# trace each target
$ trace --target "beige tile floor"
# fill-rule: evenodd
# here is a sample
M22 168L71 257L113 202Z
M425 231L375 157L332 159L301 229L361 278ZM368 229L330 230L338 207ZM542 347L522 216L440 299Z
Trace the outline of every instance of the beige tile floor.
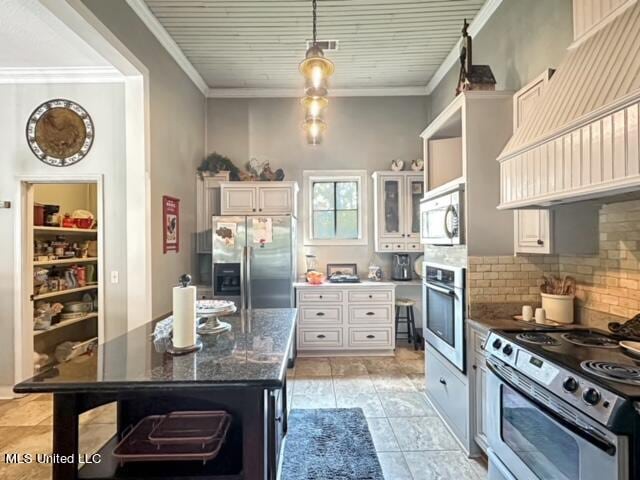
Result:
M422 353L403 347L398 349L395 357L357 357L297 358L295 368L288 371L289 408L334 408L361 407L367 419L374 443L386 480L481 480L486 478L486 466L481 462L467 459L428 402L424 394L424 358ZM5 453L50 453L52 437L52 401L50 395L32 395L0 403L0 480L44 480L50 478L50 466L35 464L7 465L4 461ZM96 409L81 416L80 423L80 453L96 452L115 432L115 408L113 404Z
M424 354L402 345L397 349L395 357L342 357L298 358L294 368L289 370L288 377L289 408L336 408L359 407L363 409L386 480L485 480L487 475L486 464L483 460L470 460L461 451L458 445L429 403L424 393Z

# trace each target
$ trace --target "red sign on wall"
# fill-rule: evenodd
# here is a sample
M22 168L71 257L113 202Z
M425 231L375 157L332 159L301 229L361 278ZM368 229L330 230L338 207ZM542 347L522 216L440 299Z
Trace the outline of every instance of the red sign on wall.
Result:
M179 252L179 204L180 200L176 198L168 196L163 196L163 253L166 253L170 251Z

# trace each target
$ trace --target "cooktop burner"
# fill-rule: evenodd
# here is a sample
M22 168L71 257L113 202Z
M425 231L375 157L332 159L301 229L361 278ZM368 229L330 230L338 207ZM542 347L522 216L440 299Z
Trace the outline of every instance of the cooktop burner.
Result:
M605 348L618 348L618 341L603 334L588 330L575 330L577 331L568 332L561 335L562 338L568 342L579 346Z
M597 376L613 381L634 385L640 385L640 367L639 367L611 362L588 360L580 364L582 369Z
M547 334L542 332L528 331L529 332L524 332L517 335L516 338L528 343L540 345L545 345L550 346L557 345L561 343L556 339Z

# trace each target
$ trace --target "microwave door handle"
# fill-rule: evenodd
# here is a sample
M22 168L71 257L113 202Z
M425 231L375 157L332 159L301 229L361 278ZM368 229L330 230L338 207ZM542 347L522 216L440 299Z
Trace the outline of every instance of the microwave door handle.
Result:
M488 358L486 364L490 373L496 376L500 381L508 386L522 396L529 402L535 405L542 413L550 418L572 433L581 438L610 456L615 456L618 448L608 440L604 438L592 428L587 425L578 425L551 410L546 406L527 395L517 386L500 374L500 373L492 363L497 361ZM513 370L509 367L505 366L502 368L507 368Z
M443 218L443 230L448 238L451 239L454 237L454 232L450 231L448 227L447 220L450 214L451 215L455 215L455 210L453 206L449 205L446 209Z
M455 291L453 290L438 286L431 283L426 283L426 287L450 296L455 296Z

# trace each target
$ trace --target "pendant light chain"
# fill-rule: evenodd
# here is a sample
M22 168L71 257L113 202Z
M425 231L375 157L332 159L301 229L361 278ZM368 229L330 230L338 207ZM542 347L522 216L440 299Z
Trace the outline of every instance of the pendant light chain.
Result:
M316 33L317 29L316 25L317 13L316 15L317 4L317 0L312 0L313 20L313 45L316 45L317 41L316 40Z

